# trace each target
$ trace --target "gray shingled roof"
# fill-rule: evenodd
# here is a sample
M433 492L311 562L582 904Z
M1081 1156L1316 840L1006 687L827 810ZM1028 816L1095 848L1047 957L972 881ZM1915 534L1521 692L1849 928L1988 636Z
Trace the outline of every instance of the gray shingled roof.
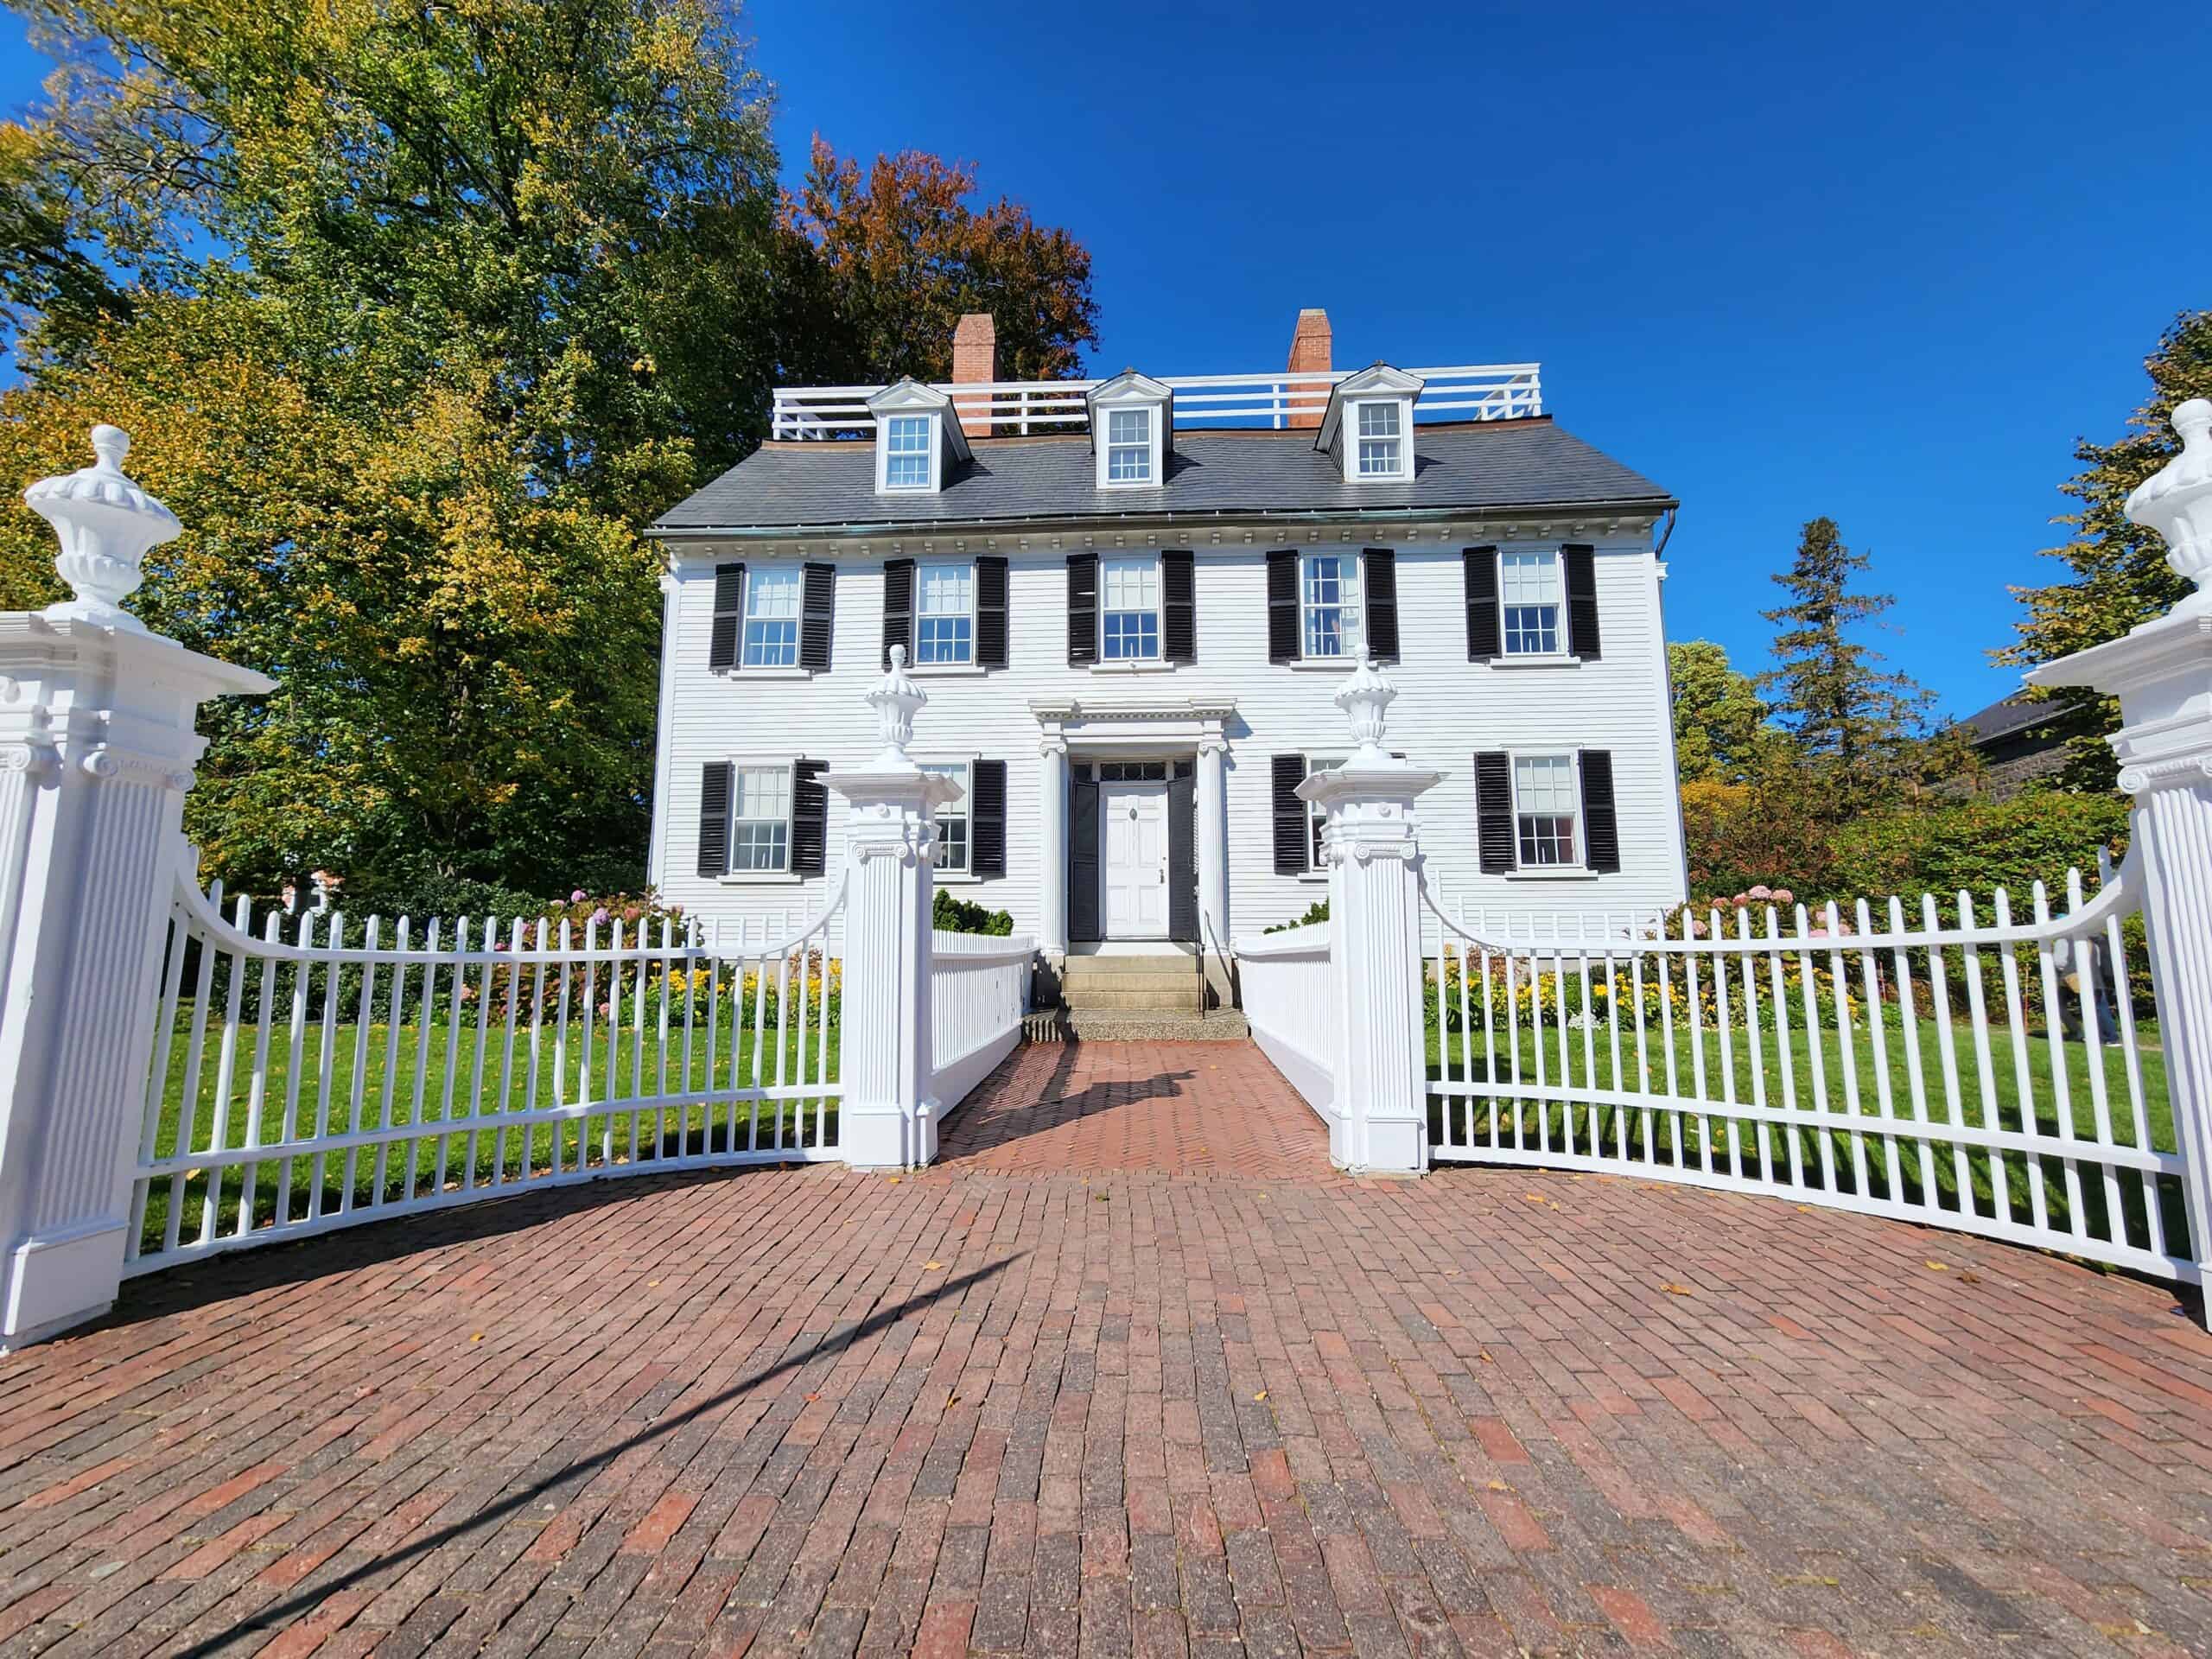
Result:
M1971 733L1973 742L1988 743L2024 729L2044 727L2059 721L2068 712L2064 705L2053 701L2030 701L2023 694L2016 693L1965 718L1960 724Z
M655 529L670 531L914 524L949 524L1173 516L1235 518L1266 513L1536 508L1557 505L1667 507L1676 505L1663 489L1544 418L1415 426L1416 477L1402 483L1346 484L1334 457L1315 450L1311 431L1188 431L1177 433L1165 485L1154 489L1097 489L1089 439L1081 434L1030 440L978 441L973 457L938 494L885 496L874 492L874 445L860 442L780 442L766 446L664 515Z

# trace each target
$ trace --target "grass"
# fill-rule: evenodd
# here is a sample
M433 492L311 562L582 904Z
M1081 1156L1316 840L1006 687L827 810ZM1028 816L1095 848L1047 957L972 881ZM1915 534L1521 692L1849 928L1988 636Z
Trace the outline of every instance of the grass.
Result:
M2085 1147L2083 1163L2038 1151L1990 1148L1880 1134L1885 1082L1896 1117L1915 1116L1910 1044L1916 1044L1926 1113L1933 1121L2056 1137L2061 1116L2048 1033L2026 1029L2024 1091L2011 1027L1992 1018L1990 1076L1983 1078L1968 1021L1949 1024L1957 1092L1948 1089L1937 1020L1890 1002L1882 1005L1883 1052L1878 1058L1863 1009L1852 1023L1849 1072L1866 1132L1777 1122L1790 1095L1801 1113L1815 1105L1815 1056L1802 1026L1793 1020L1786 1064L1771 1025L1761 1029L1756 1059L1740 1022L1724 1044L1709 1022L1694 1038L1678 1015L1671 1038L1675 1086L1689 1109L1563 1103L1543 1096L1562 1085L1558 1021L1548 1014L1543 1025L1545 1088L1538 1088L1534 1040L1525 1014L1520 1021L1518 1085L1501 1007L1493 1039L1485 1040L1477 1007L1471 1033L1427 1033L1431 1081L1496 1078L1504 1084L1497 1096L1429 1102L1433 1143L1563 1151L1618 1160L1624 1141L1629 1164L1713 1169L1758 1179L1763 1149L1770 1182L1811 1192L1840 1194L2033 1226L2038 1186L2050 1230L2154 1251L2145 1186L2154 1183L2169 1251L2190 1255L2179 1180L2093 1162L2101 1135L2094 1083L2102 1082L2110 1144L2172 1151L2177 1143L2156 1024L2136 1025L2133 1053L2142 1079L2139 1114L2121 1044L2103 1044L2094 1068L2085 1043L2069 1035L2062 1046L2069 1127ZM1654 1095L1667 1093L1669 1039L1648 1027L1643 1045L1649 1087L1642 1089L1631 1015L1624 1009L1618 1074L1607 1025L1568 1033L1564 1087ZM1829 1112L1852 1112L1840 1032L1829 1024L1815 1032Z
M821 1033L810 1023L803 1062L795 1026L779 1039L772 1020L758 1046L749 1028L741 1032L734 1054L726 1021L711 1058L703 1019L690 1034L688 1097L680 1014L673 1017L662 1062L656 1008L648 1007L641 1066L635 1065L634 1032L625 1023L609 1084L607 1027L596 1020L589 1049L591 1116L559 1120L527 1119L508 1128L442 1132L442 1123L470 1116L519 1116L531 1108L528 1024L517 1030L512 1065L505 1064L505 1022L496 1012L481 1040L474 1020L403 1025L395 1050L387 1024L305 1025L296 1067L286 1020L280 1010L269 1039L264 1084L255 1088L257 1027L242 1023L228 1079L222 1076L224 1035L219 1010L211 1014L200 1075L187 1114L187 1067L193 1008L179 1007L153 1149L156 1161L211 1147L219 1118L229 1148L312 1135L319 1121L334 1135L350 1130L358 1066L363 1129L389 1123L396 1133L375 1144L150 1181L141 1227L141 1250L162 1249L174 1204L184 1241L194 1239L211 1211L217 1233L271 1226L282 1213L290 1220L560 1171L564 1173L755 1148L769 1154L837 1145L836 1100L709 1102L691 1097L741 1084L775 1088L779 1069L787 1086L837 1079L839 1030L833 1020L827 1035L827 1073L819 1071ZM550 1027L539 1035L535 1110L579 1099L587 1056L574 1020L558 1058ZM625 1109L623 1102L671 1095L678 1103Z

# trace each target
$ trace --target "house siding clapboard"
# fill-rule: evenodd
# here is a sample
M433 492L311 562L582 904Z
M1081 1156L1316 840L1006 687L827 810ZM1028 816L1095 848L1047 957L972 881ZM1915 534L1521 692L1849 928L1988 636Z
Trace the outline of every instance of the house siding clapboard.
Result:
M1592 541L1602 660L1530 666L1468 661L1462 549L1456 540L1391 541L1366 532L1331 550L1394 549L1399 635L1387 744L1443 779L1421 802L1423 851L1433 890L1493 917L1644 911L1682 901L1685 880L1663 647L1659 562L1641 524L1634 535L1487 537L1506 550ZM1094 550L1137 552L1195 547L1195 664L1147 671L1097 671L1068 663L1066 557L1088 538L990 537L1007 563L1010 634L1005 670L919 674L930 700L917 717L912 752L920 761L995 759L1007 763L1006 873L997 879L943 878L960 895L1011 912L1022 932L1039 924L1039 730L1031 698L1211 697L1233 700L1224 776L1230 928L1238 937L1298 917L1326 890L1322 875L1279 876L1274 868L1270 760L1281 753L1340 756L1350 747L1345 716L1331 702L1343 671L1269 664L1266 550L1284 544L1259 525L1232 550L1200 538ZM796 921L819 906L844 861L842 804L830 801L826 878L712 878L697 875L702 768L716 761L820 760L835 770L862 764L877 748L874 715L863 696L881 672L886 559L975 556L985 536L972 533L963 551L882 536L809 544L804 551L675 550L670 575L651 879L666 899L702 917ZM1483 874L1478 861L1473 768L1478 750L1609 751L1621 843L1618 874L1557 877ZM709 669L717 563L742 558L751 569L813 562L836 565L832 665L809 677Z

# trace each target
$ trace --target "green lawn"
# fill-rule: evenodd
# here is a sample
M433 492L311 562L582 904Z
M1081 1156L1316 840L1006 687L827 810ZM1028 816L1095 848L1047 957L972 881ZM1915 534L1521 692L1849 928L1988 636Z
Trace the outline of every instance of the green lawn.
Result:
M826 1074L821 1070L823 1035L810 1021L802 1057L795 1019L779 1039L772 1019L758 1051L748 1029L733 1053L727 1023L717 1033L709 1082L709 1035L702 1019L690 1033L689 1083L681 1015L672 1018L663 1058L656 1008L649 1005L642 1056L626 1020L610 1075L606 1022L593 1022L588 1117L441 1135L441 1123L474 1116L512 1115L581 1099L586 1052L574 1019L559 1049L550 1026L538 1035L535 1096L531 1092L529 1025L520 1022L508 1062L505 1020L496 1012L480 1039L475 1021L403 1025L395 1045L387 1024L331 1026L306 1025L296 1068L284 1010L279 1009L268 1044L265 1084L256 1090L257 1024L242 1020L226 1089L220 1010L211 1019L186 1133L187 1064L192 1008L179 1008L154 1151L156 1160L209 1147L219 1118L222 1146L238 1147L313 1135L320 1122L334 1135L351 1131L358 1069L361 1129L420 1125L419 1134L359 1148L263 1162L253 1167L251 1227L270 1225L283 1198L290 1219L404 1198L548 1172L617 1166L736 1149L798 1151L837 1141L836 1100L700 1103L693 1096L731 1085L773 1087L790 1086L836 1079L840 1042L834 1020L827 1034ZM183 1241L197 1237L212 1197L209 1177L194 1173L178 1185L163 1177L149 1184L141 1234L143 1250L160 1249L175 1198ZM235 1231L248 1184L246 1167L231 1166L212 1192L216 1230ZM687 1103L624 1110L622 1103L659 1093Z
M1682 1018L1674 1024L1672 1092L1688 1097L1689 1110L1564 1103L1540 1098L1534 1036L1525 1013L1519 1022L1517 1075L1501 1006L1486 1043L1478 1005L1465 1034L1427 1033L1429 1077L1440 1080L1513 1078L1497 1100L1430 1100L1433 1141L1592 1153L1593 1132L1605 1154L1654 1165L1715 1169L1758 1178L1763 1147L1768 1179L1958 1211L1963 1191L1979 1215L1997 1217L2000 1185L2006 1213L2024 1225L2033 1222L2038 1185L2049 1225L2064 1230L2076 1214L2091 1236L2109 1239L2116 1206L2126 1242L2153 1249L2141 1172L2084 1165L2039 1153L1918 1141L1912 1138L1796 1126L1729 1116L1728 1090L1739 1109L1762 1099L1770 1112L1814 1106L1815 1046L1829 1111L1855 1114L1878 1122L1887 1109L1902 1120L1915 1116L1911 1055L1916 1044L1926 1114L1932 1121L2056 1135L2061 1113L2049 1034L2038 1027L2024 1031L2025 1092L2012 1028L1992 1019L1990 1071L1985 1080L1967 1020L1950 1023L1951 1064L1947 1069L1938 1021L1885 1003L1878 1060L1863 1008L1853 1023L1847 1067L1841 1033L1830 1024L1808 1033L1793 1020L1786 1065L1771 1024L1760 1028L1756 1058L1739 1016L1726 1046L1709 1022L1694 1038ZM2139 1123L2122 1045L2103 1044L2094 1067L2085 1043L2069 1035L2063 1046L2068 1118L2076 1136L2099 1141L2099 1082L2113 1142L2139 1147L2146 1123L2151 1148L2171 1151L2177 1146L2157 1026L2139 1021L2133 1033L2143 1103ZM1641 1071L1631 1014L1622 1012L1618 1072L1609 1025L1567 1032L1563 1077L1559 1023L1548 1014L1542 1029L1546 1085L1659 1095L1670 1093L1666 1033L1647 1026ZM2185 1253L2187 1232L2178 1180L2157 1177L2169 1249Z

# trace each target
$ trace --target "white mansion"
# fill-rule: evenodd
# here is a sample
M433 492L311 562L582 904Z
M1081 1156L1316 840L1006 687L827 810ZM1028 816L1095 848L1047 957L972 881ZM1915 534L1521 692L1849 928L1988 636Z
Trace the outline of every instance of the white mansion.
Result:
M1686 898L1655 536L1676 505L1666 492L1564 430L1542 411L1535 365L1332 372L1325 317L1304 313L1285 374L1156 379L1131 370L1099 382L1000 383L986 316L963 321L953 383L779 391L772 441L658 522L668 565L651 877L667 899L704 918L805 915L843 856L820 775L861 761L876 745L864 694L899 647L931 698L915 752L964 789L941 817L939 884L1014 917L1052 969L1071 957L1179 953L1218 962L1231 938L1300 916L1322 893L1313 817L1296 786L1344 752L1345 722L1330 696L1363 655L1387 664L1400 691L1389 740L1412 762L1445 775L1421 804L1427 872L1438 890L1495 913L1651 910Z

